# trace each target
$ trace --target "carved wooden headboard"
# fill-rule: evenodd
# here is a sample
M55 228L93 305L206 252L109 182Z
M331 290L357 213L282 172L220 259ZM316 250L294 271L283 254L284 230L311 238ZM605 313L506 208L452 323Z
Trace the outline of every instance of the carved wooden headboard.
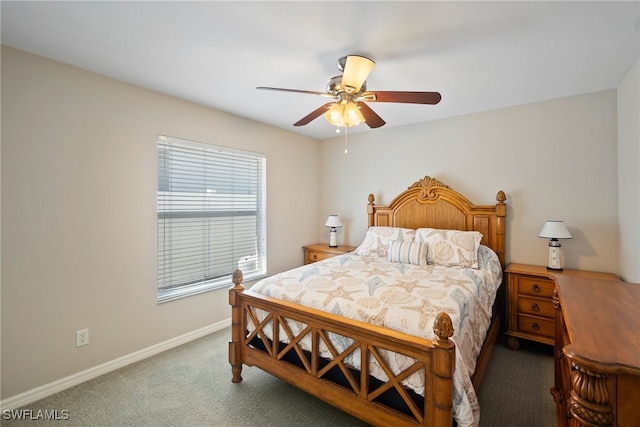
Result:
M503 191L498 191L495 205L474 205L465 197L434 178L426 176L394 198L388 206L376 206L374 202L374 195L370 194L367 208L368 218L368 226L390 226L416 229L421 228L428 228L451 229L480 232L483 236L482 243L495 251L499 258L504 269L505 265L505 255L506 239L505 228L506 206L505 202L506 196Z

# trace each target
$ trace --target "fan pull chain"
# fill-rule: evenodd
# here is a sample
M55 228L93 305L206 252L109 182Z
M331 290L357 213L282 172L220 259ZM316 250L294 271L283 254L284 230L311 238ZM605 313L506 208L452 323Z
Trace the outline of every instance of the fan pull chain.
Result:
M344 143L345 147L344 152L346 154L348 154L348 141L347 137L348 131L348 126L345 126L344 139Z

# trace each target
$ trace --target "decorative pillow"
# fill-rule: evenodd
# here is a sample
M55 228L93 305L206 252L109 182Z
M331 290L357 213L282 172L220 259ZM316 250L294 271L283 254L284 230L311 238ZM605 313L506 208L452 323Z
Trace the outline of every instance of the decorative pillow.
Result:
M390 243L395 240L405 242L410 242L414 241L415 235L415 230L403 228L395 227L374 226L369 228L362 243L360 245L354 252L355 254L363 256L374 255L387 258Z
M427 244L413 241L414 242L404 242L396 240L391 242L388 251L388 258L390 262L395 262L412 264L420 266L424 266L427 265Z
M448 230L441 229L421 228L416 231L416 241L426 243L428 248L427 255L428 264L432 264L451 267L478 268L478 249L483 236L480 232L472 231Z

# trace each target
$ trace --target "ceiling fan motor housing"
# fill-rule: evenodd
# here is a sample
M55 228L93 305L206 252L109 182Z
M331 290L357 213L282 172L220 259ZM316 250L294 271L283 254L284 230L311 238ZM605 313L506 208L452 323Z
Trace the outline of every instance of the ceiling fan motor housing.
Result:
M327 81L326 87L326 91L334 95L345 91L341 87L342 79L343 75L339 75L333 77ZM362 85L359 93L364 92L367 90L366 84L366 80Z
M346 64L347 58L347 56L343 56L337 60L337 64L336 64L339 71L342 72L344 71L344 68Z

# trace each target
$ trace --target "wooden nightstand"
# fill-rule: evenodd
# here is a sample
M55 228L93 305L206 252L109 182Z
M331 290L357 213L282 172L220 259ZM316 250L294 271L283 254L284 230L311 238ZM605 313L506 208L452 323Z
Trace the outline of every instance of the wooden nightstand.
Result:
M338 255L353 251L356 247L341 245L337 247L331 247L326 243L320 243L311 245L303 246L304 256L304 264L308 264L332 257Z
M546 267L523 264L509 264L506 269L508 288L508 324L506 333L509 337L507 341L508 348L516 351L519 347L519 339L523 338L547 344L553 345L555 333L555 310L552 303L552 299L555 288L555 284Z
M519 347L519 339L527 339L547 344L553 345L555 333L555 309L552 301L556 285L554 276L561 275L589 278L616 278L613 274L568 269L558 272L549 270L544 266L511 263L506 269L508 288L508 325L505 333L508 337L507 344L508 348L516 351Z

